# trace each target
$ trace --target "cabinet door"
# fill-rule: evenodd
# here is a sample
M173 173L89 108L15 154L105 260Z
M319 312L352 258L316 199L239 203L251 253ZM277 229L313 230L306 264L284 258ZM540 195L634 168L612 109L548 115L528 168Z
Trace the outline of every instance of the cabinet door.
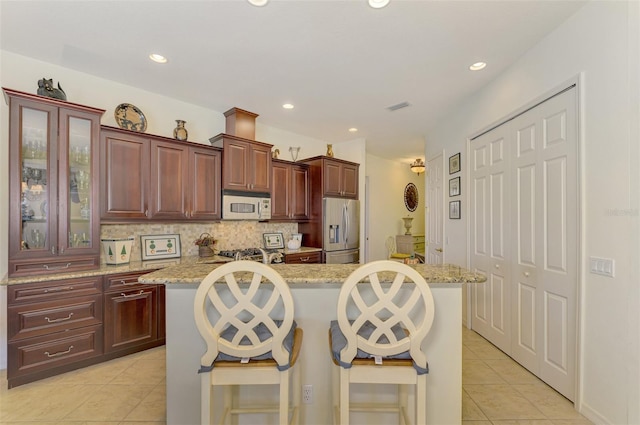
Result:
M309 219L309 210L310 206L309 193L309 172L308 167L293 165L291 168L291 188L290 192L291 204L290 212L291 216L294 220L304 220ZM274 188L277 187L274 181Z
M344 164L342 166L341 180L342 188L342 195L347 198L358 199L358 165Z
M276 220L280 219L283 220L290 219L290 186L291 188L290 173L291 167L287 164L277 162L273 162L272 167L273 189L271 196L271 204L272 214L271 219Z
M248 190L250 182L249 177L250 144L240 141L225 139L224 144L223 189Z
M39 259L56 256L57 238L57 230L56 211L51 212L49 205L57 206L57 189L58 184L57 159L58 108L50 105L43 105L32 101L11 99L10 150L10 196L9 255L10 259ZM11 272L15 268L10 266Z
M105 353L122 350L153 341L157 339L157 288L152 286L143 286L145 287L132 289L125 291L112 292L104 294L104 313Z
M199 220L219 220L221 216L221 152L216 150L192 147L189 151L189 182L188 186L189 212L189 218Z
M153 140L151 144L150 207L149 218L156 219L187 219L187 202L188 160L188 147L172 143Z
M326 160L324 166L324 196L333 196L338 197L342 196L341 169L341 164L336 162Z
M251 151L251 167L250 171L253 173L249 190L257 192L271 192L271 148L266 146L253 145Z
M58 188L59 196L58 215L59 251L62 256L91 254L98 256L100 252L100 229L98 205L99 166L98 147L100 125L99 118L92 114L72 110L60 109L59 136L60 143L58 152L59 164L59 184Z
M101 137L101 177L100 181L101 191L101 219L107 220L112 219L146 219L148 212L149 166L150 149L148 139L131 135L123 135L103 129Z

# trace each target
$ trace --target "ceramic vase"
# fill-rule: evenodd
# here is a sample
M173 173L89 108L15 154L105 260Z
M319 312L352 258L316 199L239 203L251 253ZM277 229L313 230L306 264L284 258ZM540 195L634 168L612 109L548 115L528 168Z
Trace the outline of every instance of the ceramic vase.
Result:
M405 235L411 235L411 230L413 217L406 217L402 219L404 220L404 226L406 230Z
M327 149L326 156L329 157L334 157L333 149L332 148L332 144L327 144Z
M176 139L182 141L186 141L188 138L188 132L186 128L185 127L186 121L182 120L176 120L177 125L173 132L175 140Z

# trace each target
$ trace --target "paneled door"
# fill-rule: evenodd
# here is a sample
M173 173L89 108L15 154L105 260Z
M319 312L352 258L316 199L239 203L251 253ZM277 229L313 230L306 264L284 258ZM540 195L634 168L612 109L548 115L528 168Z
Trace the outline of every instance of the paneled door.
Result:
M427 227L426 238L427 246L425 247L426 253L426 258L425 260L427 264L443 264L444 259L443 242L443 216L444 212L443 191L443 155L439 155L428 161L427 170L427 195L426 199Z
M574 400L576 381L577 296L578 209L576 90L572 88L552 97L471 142L471 267L488 275L487 283L472 286L472 328L569 399Z
M471 285L471 307L473 328L503 351L508 352L511 344L511 312L509 278L510 274L509 235L510 215L507 210L509 203L509 178L508 159L510 144L508 140L508 127L504 125L475 139L472 144L470 153L471 175L470 184L471 226L470 242L471 250L471 259L473 270L480 272L487 276L486 282Z
M575 396L577 304L577 231L578 215L576 98L574 89L556 96L513 120L511 124L513 139L512 169L514 173L512 192L513 201L512 244L513 259L512 276L513 333L511 354L513 358L572 401Z

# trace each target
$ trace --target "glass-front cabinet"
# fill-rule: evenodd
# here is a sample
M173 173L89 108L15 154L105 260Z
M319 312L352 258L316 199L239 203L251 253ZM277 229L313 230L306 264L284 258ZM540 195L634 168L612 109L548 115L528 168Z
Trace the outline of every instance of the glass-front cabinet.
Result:
M98 192L98 149L100 121L102 110L4 88L4 93L10 109L9 178L10 183L9 273L11 277L98 268L100 255Z

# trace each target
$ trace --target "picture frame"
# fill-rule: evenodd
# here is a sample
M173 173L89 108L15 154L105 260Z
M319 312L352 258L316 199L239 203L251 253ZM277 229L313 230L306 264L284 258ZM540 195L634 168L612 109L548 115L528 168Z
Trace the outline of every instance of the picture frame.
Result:
M142 251L142 260L168 259L173 258L180 258L181 254L181 247L180 234L164 234L162 235L144 235L140 236Z
M460 171L461 169L461 160L460 153L458 153L448 158L450 159L449 160L449 174L454 174Z
M449 218L452 219L460 219L461 217L461 201L457 200L459 201L450 201L449 204Z
M284 249L284 241L282 233L263 233L264 249Z
M461 194L460 181L460 177L456 177L449 180L449 196L452 197L458 196Z

